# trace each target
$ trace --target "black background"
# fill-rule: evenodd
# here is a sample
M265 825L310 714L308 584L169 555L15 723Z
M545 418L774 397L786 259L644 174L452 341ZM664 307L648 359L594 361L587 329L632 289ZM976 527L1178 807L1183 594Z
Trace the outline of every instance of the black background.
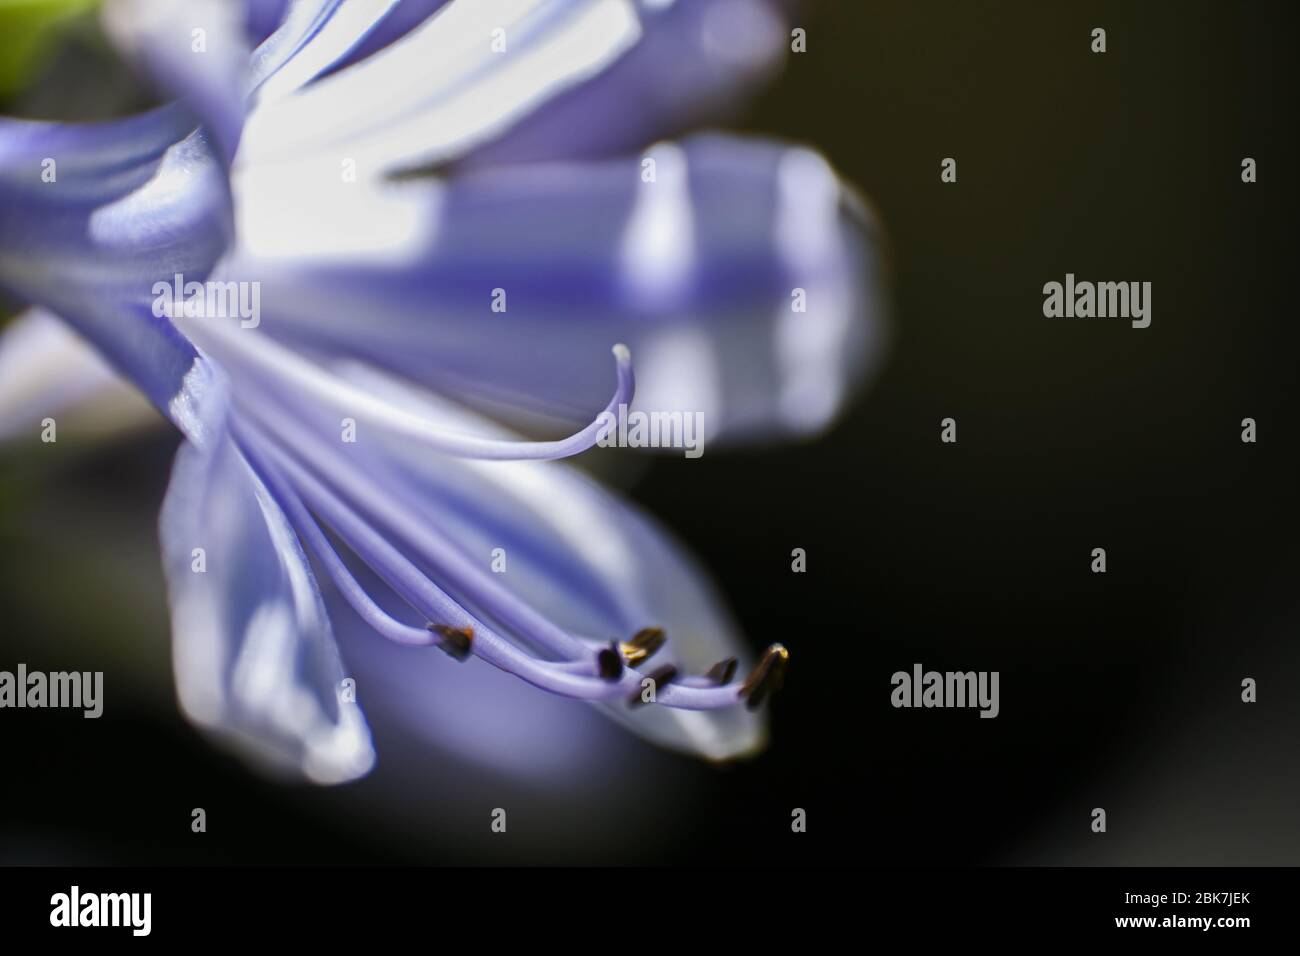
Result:
M794 653L786 689L773 705L773 745L758 761L720 770L627 742L693 793L687 810L651 820L634 806L602 808L627 820L619 844L513 847L491 837L404 839L357 813L348 792L269 784L203 742L163 697L116 706L88 733L78 714L4 714L0 830L6 862L519 862L1293 864L1300 861L1300 705L1294 277L1295 33L1288 5L1260 3L823 3L806 18L810 44L742 118L744 128L813 143L877 206L890 240L893 348L881 372L837 428L814 444L654 461L631 493L683 537L713 572L755 646L779 639ZM128 537L152 548L153 512L162 496L174 440L140 436L124 448L68 452L65 466L13 465L0 498L0 566L6 642L29 656L52 634L130 629L143 634L134 658L75 659L120 685L167 668L161 580L142 588L113 576L112 558ZM889 675L918 661L928 668L1001 671L1001 715L891 709ZM1044 319L1041 286L1069 272L1086 279L1152 281L1153 324ZM201 804L223 825L200 837L189 833L189 808ZM31 529L52 525L83 531L71 552ZM959 443L939 443L940 419L957 419ZM940 159L958 159L958 184L940 183ZM1108 29L1108 53L1089 52L1092 27ZM1259 183L1240 182L1242 157L1259 161ZM1107 548L1108 573L1089 573L1092 548ZM1108 809L1108 833L1090 833L1090 810ZM808 573L790 573L791 548L807 549ZM1258 680L1259 703L1240 703L1240 681ZM790 833L791 808L807 809L808 833ZM1258 420L1258 444L1239 441L1245 416Z

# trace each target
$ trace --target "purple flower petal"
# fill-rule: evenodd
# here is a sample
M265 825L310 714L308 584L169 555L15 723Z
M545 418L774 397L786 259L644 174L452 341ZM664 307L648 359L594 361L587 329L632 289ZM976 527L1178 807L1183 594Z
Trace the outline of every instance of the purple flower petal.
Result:
M246 32L252 43L260 43L272 34L283 21L289 5L289 0L246 0L244 22Z
M124 120L93 124L58 124L0 119L0 282L22 300L44 306L68 321L193 439L200 440L198 408L208 377L191 345L166 318L154 314L155 282L168 282L178 273L197 280L206 276L231 235L229 195L224 169L201 132L187 133L194 123L185 109L170 107Z

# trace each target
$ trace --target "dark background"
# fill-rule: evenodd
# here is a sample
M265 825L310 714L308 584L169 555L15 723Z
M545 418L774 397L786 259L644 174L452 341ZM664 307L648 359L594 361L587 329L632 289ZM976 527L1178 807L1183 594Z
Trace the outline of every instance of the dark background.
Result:
M359 812L349 791L277 786L211 747L177 715L170 696L161 576L139 580L114 562L127 547L149 549L175 439L147 436L95 451L58 447L66 463L8 462L0 482L0 594L4 643L56 670L65 663L49 635L80 634L75 667L105 669L106 685L142 688L87 729L79 714L10 712L3 717L0 849L6 862L575 862L1300 864L1300 603L1298 577L1294 271L1295 19L1283 3L904 2L822 4L805 19L810 45L743 116L742 127L813 143L876 204L889 236L894 310L892 354L848 416L825 438L801 447L655 460L630 492L680 534L711 569L755 646L779 639L794 654L785 692L773 703L773 745L758 761L720 770L627 741L692 795L668 818L627 806L587 808L626 820L621 842L520 847L481 837L401 836ZM928 668L1001 671L1001 714L891 709L889 675L918 661ZM1069 272L1083 279L1152 281L1153 325L1044 319L1041 286ZM224 822L200 839L188 832L190 806ZM939 443L940 419L957 419L959 444ZM958 184L940 183L939 161L957 158ZM1108 53L1089 52L1092 27L1108 29ZM790 833L790 808L807 809L808 833ZM1107 808L1108 833L1090 833L1090 810ZM790 573L791 548L808 550L807 574ZM1108 573L1089 572L1092 548L1107 548ZM1257 159L1259 183L1240 182L1242 157ZM1240 681L1258 680L1259 703L1240 702ZM1245 416L1258 420L1258 444L1239 441Z

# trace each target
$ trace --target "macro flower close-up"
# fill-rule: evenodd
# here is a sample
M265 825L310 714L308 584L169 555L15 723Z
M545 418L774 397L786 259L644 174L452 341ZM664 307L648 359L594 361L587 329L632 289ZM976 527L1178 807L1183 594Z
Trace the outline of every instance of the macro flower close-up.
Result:
M1171 928L1215 935L1285 928L1300 850L1295 578L1300 568L1290 247L1298 210L1290 178L1295 4L1212 0L874 0L0 0L0 872L0 928L9 947L151 935L178 946L259 940L348 947L453 926L529 932L571 910L595 933L633 909L688 905L734 939L752 916L859 937L873 924L998 943Z
M416 0L255 2L108 0L98 17L122 57L161 94L161 104L124 117L83 121L0 120L0 282L22 313L0 338L0 433L30 441L85 406L101 409L129 384L183 435L159 520L177 695L185 714L262 767L322 784L359 778L386 754L366 722L366 700L380 698L418 720L466 723L438 731L473 739L474 711L431 713L425 704L468 680L480 709L506 715L520 694L477 673L490 665L543 692L593 705L650 742L718 762L761 752L766 739L764 701L779 688L791 650L740 634L706 570L649 515L560 459L615 444L696 458L709 448L806 438L828 427L880 351L871 213L812 148L754 137L691 129L727 116L748 90L778 69L792 42L786 5L746 0Z

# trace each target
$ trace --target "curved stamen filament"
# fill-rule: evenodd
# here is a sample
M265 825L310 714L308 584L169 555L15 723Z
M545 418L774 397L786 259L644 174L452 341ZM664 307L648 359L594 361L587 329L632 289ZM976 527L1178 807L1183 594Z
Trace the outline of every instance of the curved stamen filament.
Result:
M332 374L265 335L239 328L235 323L208 319L188 319L175 315L173 322L223 363L241 365L255 371L245 378L255 382L259 375L291 385L320 406L359 420L363 419L392 434L412 438L428 448L456 457L483 460L547 460L567 457L583 452L595 444L620 406L630 403L635 387L630 351L622 344L613 346L618 382L608 405L590 424L566 438L550 441L527 441L480 437L446 431L424 418Z
M249 455L261 478L267 483L286 512L291 523L323 565L347 602L362 619L382 636L396 643L411 646L426 646L438 643L437 639L429 629L406 624L394 618L375 602L355 578L303 504L299 496L292 491L275 469L262 460Z

